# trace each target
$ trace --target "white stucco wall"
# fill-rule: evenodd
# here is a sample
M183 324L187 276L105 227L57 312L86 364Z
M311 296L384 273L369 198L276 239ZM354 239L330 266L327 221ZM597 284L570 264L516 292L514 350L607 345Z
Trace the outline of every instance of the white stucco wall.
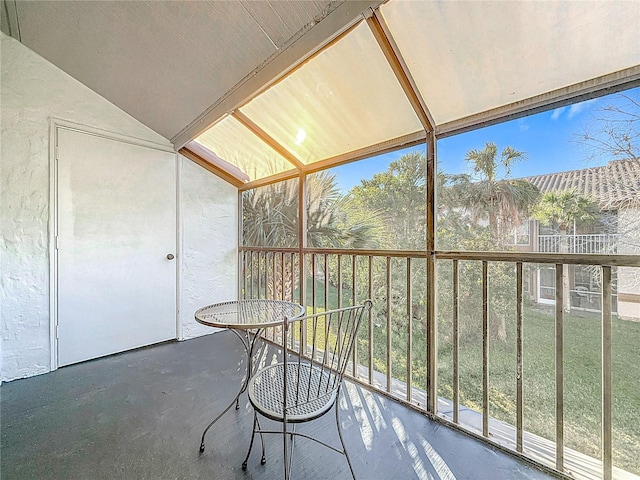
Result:
M640 320L640 268L622 267L618 269L618 293L620 294L618 300L618 313L621 318L636 320ZM640 213L640 209L636 208L618 210L618 230L622 235L619 244L619 254L636 255L640 254Z
M49 227L50 203L49 131L51 117L168 146L168 141L15 40L0 33L1 69L0 98L1 113L0 214L0 380L5 381L48 372L50 368ZM185 252L180 281L184 289L181 293L180 319L185 321L182 330L184 339L211 331L194 326L193 311L202 302L235 296L237 198L234 188L218 178L185 160L180 158L181 195L185 202L179 208L184 218L181 241ZM201 215L213 215L206 222ZM232 282L225 276L233 274ZM201 259L207 266L198 264Z
M180 304L181 338L186 339L205 334L213 333L214 329L198 324L193 315L197 309L208 304L237 298L237 263L238 259L237 240L238 211L237 202L238 194L236 188L220 179L193 162L181 156L178 161L181 168L180 195L182 248L181 269L182 267Z

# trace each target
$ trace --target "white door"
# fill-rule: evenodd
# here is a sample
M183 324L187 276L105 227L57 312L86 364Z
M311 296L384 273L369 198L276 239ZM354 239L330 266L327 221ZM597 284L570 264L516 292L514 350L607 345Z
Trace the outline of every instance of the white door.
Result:
M62 366L138 347L176 338L176 260L166 258L176 254L176 154L58 127L57 134L58 150L57 181L58 269L57 290L58 322L58 365Z

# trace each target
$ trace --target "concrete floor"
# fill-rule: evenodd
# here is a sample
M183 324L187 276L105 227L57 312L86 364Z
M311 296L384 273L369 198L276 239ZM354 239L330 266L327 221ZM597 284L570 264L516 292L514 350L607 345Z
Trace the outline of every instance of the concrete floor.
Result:
M49 374L8 383L1 386L1 449L0 474L3 479L251 479L282 479L281 436L266 437L267 465L260 465L260 449L255 447L246 472L241 469L251 433L252 412L244 394L239 411L231 410L208 432L206 451L200 456L198 449L203 427L234 398L244 371L243 351L237 338L229 331L183 342L168 343L62 368ZM340 402L340 417L347 447L359 480L393 479L540 479L555 478L513 457L443 425L388 399L348 382ZM295 446L293 477L300 479L350 479L345 457L301 438ZM337 443L334 416L332 412L310 425L301 426L297 429Z

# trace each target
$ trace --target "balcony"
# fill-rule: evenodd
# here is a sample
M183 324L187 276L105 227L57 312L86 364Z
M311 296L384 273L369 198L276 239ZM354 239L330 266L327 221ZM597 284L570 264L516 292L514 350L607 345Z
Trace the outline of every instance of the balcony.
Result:
M225 334L94 360L101 356L170 339L183 340L210 332L192 323L195 305L241 297L293 298L316 310L372 297L377 307L361 333L350 374L352 383L345 403L347 442L354 445L357 471L365 478L539 477L529 464L583 478L633 477L639 474L638 323L622 319L637 314L640 297L637 255L563 253L487 254L435 251L439 212L451 213L450 223L466 231L456 191L449 206L438 198L443 173L464 173L446 166L495 139L473 132L523 120L515 131L524 133L532 116L546 115L555 125L528 144L546 147L529 153L533 166L575 157L560 149L549 156L558 125L586 106L619 92L634 105L640 78L637 50L638 13L622 2L596 2L587 9L578 2L405 2L397 0L244 2L5 2L2 43L2 154L1 359L2 401L2 473L8 478L280 478L277 461L245 475L234 462L248 437L246 409L226 417L207 456L196 455L201 426L237 383L239 366ZM361 169L355 162L415 147L425 155L414 202L393 198L386 221L404 208L419 240L403 247L395 238L379 246L422 251L312 250L305 243L327 216L309 216L305 205L314 175L335 167ZM242 226L246 193L285 181L286 242L247 243ZM638 164L636 157L614 162L607 183L589 173L611 207L634 205L639 197L629 169ZM590 267L599 277L579 300L590 306L599 301L602 314L565 312L563 302L571 293L562 283L568 264ZM532 269L549 266L555 279L550 310L531 303ZM345 472L332 457L303 451L301 476L312 478L319 469L332 479ZM492 219L495 196L487 194L476 230L508 226L507 217ZM468 236L467 250L497 250L495 231L483 236L483 246ZM447 142L469 133L477 137L456 154L447 156ZM499 136L506 159L519 148L512 133ZM246 244L296 246L292 249L245 249ZM620 224L640 217L631 210L618 216ZM618 316L611 315L616 271ZM336 221L361 217L342 210ZM69 345L90 350L71 357Z
M583 234L581 235L566 235L568 253L583 254L616 254L620 235L618 234ZM538 252L545 253L559 253L561 244L561 236L557 235L538 235Z
M558 257L528 254L440 252L436 254L439 285L453 294L448 308L446 295L441 295L437 326L424 323L425 311L414 307L425 294L426 255L421 252L372 252L305 250L301 259L298 249L241 248L242 290L247 298L294 298L305 292L309 309L321 310L328 305L345 305L370 296L376 298L376 308L362 329L341 408L346 439L359 478L553 478L553 468L575 478L601 478L608 467L613 478L638 479L635 474L616 466L620 461L629 469L638 469L631 452L617 450L628 441L622 423L637 415L636 402L621 407L611 400L620 386L619 377L631 373L620 369L620 324L612 322L610 304L606 301L597 336L602 348L602 389L596 409L601 407L604 462L575 448L575 396L569 391L593 374L593 366L579 364L580 378L574 378L576 349L585 350L570 339L574 321L559 309L539 320L524 302L524 274L527 264L559 262ZM163 344L68 367L49 374L2 386L2 471L9 478L101 478L160 478L247 478L239 468L251 431L252 416L245 396L239 411L231 411L213 428L205 455L198 457L199 436L204 425L234 394L244 369L241 348L232 334L224 332L183 342ZM513 269L514 315L505 344L496 341L491 323L493 274L505 266ZM298 446L295 473L298 478L348 478L348 470L334 454ZM261 478L281 478L280 443L266 446L271 457L263 468L255 457L248 471ZM602 263L604 299L611 297L608 275L612 266L638 268L638 258L611 256L594 260ZM461 303L480 299L477 322L481 344L470 341ZM560 359L548 376L546 385L538 385L530 366L549 354L547 360ZM480 276L479 298L463 285L470 268ZM545 324L546 345L529 328ZM534 434L532 426L539 415L548 430ZM586 263L594 259L563 257L563 262ZM427 342L429 329L435 328L438 344ZM515 405L511 418L500 405L511 402ZM308 280L302 290L295 286L300 274ZM266 340L277 345L279 338L272 333ZM469 348L477 360L469 363ZM563 265L557 264L558 275L562 275Z
M432 324L428 320L427 257L424 252L246 248L241 248L241 286L245 298L305 299L310 310L348 305L366 298L376 299L369 322L361 330L350 373L351 380L494 445L578 478L636 478L640 468L632 453L637 447L637 433L625 431L628 418L637 415L637 390L623 408L621 392L638 380L633 347L627 352L626 341L640 338L639 324L613 317L612 268L636 276L640 265L637 256L606 255L595 256L524 253L502 253L436 252L437 306ZM574 292L554 288L553 295L558 307L551 311L529 300L524 284L541 264L551 268L560 285L565 271L577 265L600 272L601 315L584 317L563 311L563 297ZM498 310L505 312L504 326L496 320ZM509 292L497 291L506 284Z

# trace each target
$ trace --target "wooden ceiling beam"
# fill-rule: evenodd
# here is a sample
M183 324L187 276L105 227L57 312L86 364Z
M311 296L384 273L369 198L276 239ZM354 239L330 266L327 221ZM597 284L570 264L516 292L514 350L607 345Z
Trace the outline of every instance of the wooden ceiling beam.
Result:
M243 113L239 110L232 112L232 116L267 145L278 153L299 170L304 170L304 165L300 160L274 139L255 123Z
M385 0L349 0L340 4L325 17L296 36L283 48L260 67L249 74L170 140L177 149L181 148L208 128L224 115L237 109L266 88L286 75L295 67L321 49L336 37L362 19L363 13L372 8L376 8Z
M395 75L408 100L426 131L433 131L435 127L435 123L417 87L385 21L378 8L366 20L369 27L388 63Z
M426 143L426 133L423 129L419 131L383 142L367 147L359 149L309 164L304 166L303 174L308 174L360 160L401 149ZM293 170L243 184L240 190L247 190L264 186L280 181L298 178L299 174L297 171Z
M212 164L202 157L193 152L188 149L183 147L179 151L180 154L214 174L237 188L239 188L244 185L244 182L223 169Z

